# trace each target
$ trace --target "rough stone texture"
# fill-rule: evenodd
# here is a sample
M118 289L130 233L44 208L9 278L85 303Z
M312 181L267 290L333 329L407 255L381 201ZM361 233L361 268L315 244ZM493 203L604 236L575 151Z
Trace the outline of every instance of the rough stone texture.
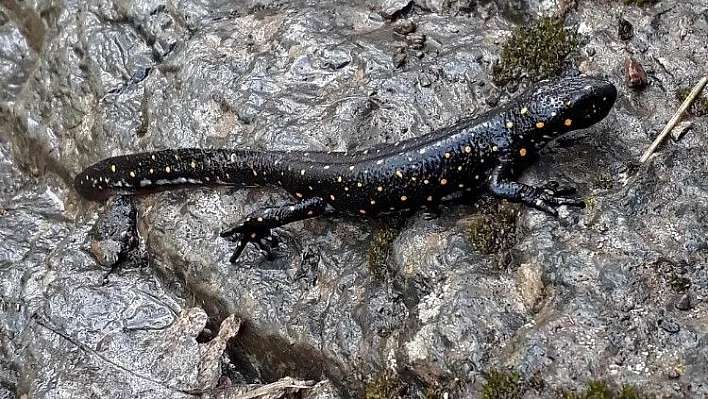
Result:
M521 207L512 250L492 256L475 252L457 221L492 204L449 206L437 220L412 216L393 243L385 272L369 268L366 253L373 228L363 219L325 218L290 224L278 231L284 243L275 262L266 262L250 247L234 266L227 262L233 245L217 235L256 207L288 200L279 190L194 189L159 193L139 198L139 260L108 271L86 252L88 232L105 206L82 202L70 187L71 177L85 166L110 155L179 146L336 150L361 148L416 136L489 108L486 100L510 95L489 85L489 71L504 38L521 21L556 8L552 2L328 1L165 2L161 1L9 2L0 4L0 398L124 397L238 397L255 384L277 389L269 394L297 391L311 398L358 397L383 374L396 376L412 398L431 392L459 397L479 396L490 370L516 371L524 380L542 381L526 397L557 397L560 391L580 391L591 378L635 386L660 398L708 396L708 190L707 119L694 117L692 129L679 141L666 143L645 166L635 162L677 107L673 91L696 83L708 64L708 7L703 0L664 1L645 9L606 1L582 1L566 22L582 34L577 69L610 78L621 91L614 112L600 125L553 145L523 179L533 183L554 179L575 184L591 203L587 210L563 210L558 219ZM404 38L393 33L388 19L402 12L426 38L423 49L406 48ZM624 87L623 65L630 53L648 70L649 86L639 94ZM634 37L626 43L616 37L619 16L634 24Z

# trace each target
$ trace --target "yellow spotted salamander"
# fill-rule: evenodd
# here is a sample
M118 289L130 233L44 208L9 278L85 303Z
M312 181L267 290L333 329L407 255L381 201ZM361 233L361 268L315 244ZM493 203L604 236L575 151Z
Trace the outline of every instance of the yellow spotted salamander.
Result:
M166 186L224 184L246 187L269 185L281 186L297 200L293 204L255 210L238 225L220 234L239 242L230 261L236 261L248 242L254 242L270 257L267 241L271 236L270 229L332 211L358 215L374 216L385 213L426 208L434 212L440 202L458 197L464 193L486 188L496 197L523 203L554 215L559 205L583 206L583 201L569 196L574 190L557 190L555 185L535 187L514 181L517 175L528 165L538 150L551 140L572 130L587 128L603 119L611 110L617 95L616 89L610 82L590 77L575 77L542 82L503 106L477 117L464 119L453 125L425 135L378 148L355 152L262 151L238 149L171 149L108 158L89 167L75 177L75 186L80 195L96 201L115 193L129 193Z

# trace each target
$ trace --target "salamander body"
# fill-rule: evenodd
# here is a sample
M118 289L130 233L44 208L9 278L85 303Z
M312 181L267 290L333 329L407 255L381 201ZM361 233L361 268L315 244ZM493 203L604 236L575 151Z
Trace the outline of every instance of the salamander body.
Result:
M559 205L583 206L581 200L561 196L568 191L553 191L554 186L533 187L515 181L516 176L530 163L537 151L553 139L568 132L589 127L603 119L611 110L617 95L615 87L607 81L588 77L576 77L540 83L504 105L477 117L466 118L453 125L419 137L372 149L356 152L261 151L236 149L172 149L113 157L94 164L76 176L75 187L80 194L89 199L102 199L114 193L130 193L167 186L221 184L247 187L266 185L280 186L292 195L298 202L278 207L260 209L252 213L239 225L225 232L221 236L239 236L240 241L232 260L236 259L248 241L255 241L263 248L263 239L268 237L270 229L298 220L321 215L330 210L344 213L369 216L425 208L435 210L439 203L463 193L485 188L497 197L526 204L552 214Z

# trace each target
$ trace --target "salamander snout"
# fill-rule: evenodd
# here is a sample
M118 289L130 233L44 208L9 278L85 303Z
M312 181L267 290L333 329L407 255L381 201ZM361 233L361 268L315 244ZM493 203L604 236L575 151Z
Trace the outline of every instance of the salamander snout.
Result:
M613 84L601 79L589 77L577 77L554 80L538 86L532 93L533 110L537 118L543 121L546 126L546 131L551 132L550 136L556 136L573 130L587 128L605 118L613 106L617 96L617 90Z

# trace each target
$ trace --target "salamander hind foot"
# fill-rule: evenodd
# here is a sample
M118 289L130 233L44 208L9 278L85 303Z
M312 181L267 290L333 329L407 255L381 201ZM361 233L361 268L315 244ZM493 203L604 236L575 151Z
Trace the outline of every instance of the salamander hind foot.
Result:
M248 243L251 242L255 244L268 261L272 261L274 258L273 251L277 246L279 242L277 236L272 233L271 229L255 226L250 226L247 221L225 231L221 232L219 236L229 239L238 244L229 260L231 263L235 263L242 253Z
M239 224L220 233L220 236L238 243L230 259L230 263L235 263L249 242L255 243L259 250L269 261L274 259L273 250L278 246L278 240L272 229L292 222L322 215L325 211L326 203L319 196L305 199L298 203L276 207L269 207L256 210L250 214Z

